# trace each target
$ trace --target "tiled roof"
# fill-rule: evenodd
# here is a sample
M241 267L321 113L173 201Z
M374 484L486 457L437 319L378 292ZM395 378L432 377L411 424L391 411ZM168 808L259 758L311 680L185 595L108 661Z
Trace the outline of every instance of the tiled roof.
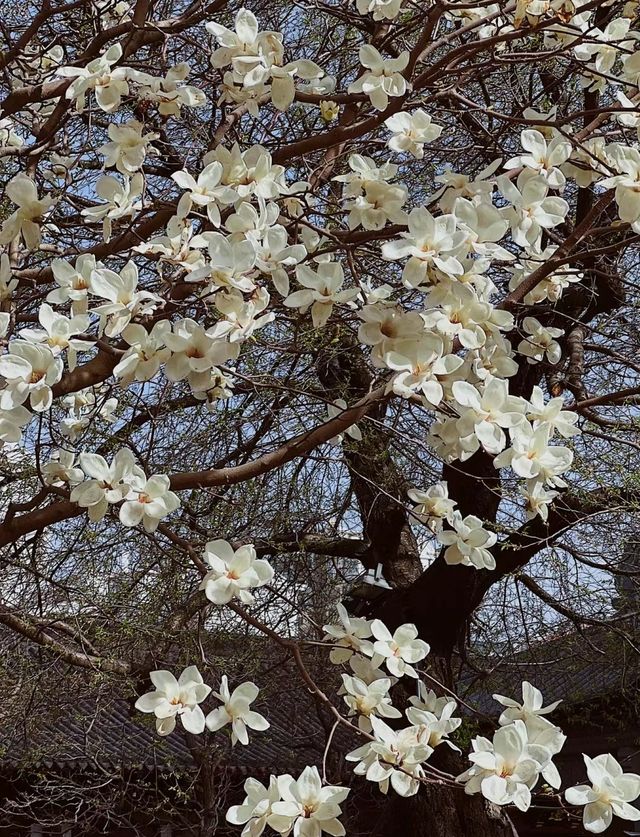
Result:
M501 708L492 698L493 693L515 697L519 697L522 681L527 680L541 690L547 703L562 699L565 705L575 706L613 695L632 704L637 698L640 675L640 658L628 641L609 629L597 626L589 629L580 634L573 631L536 645L520 653L511 655L495 662L489 674L483 677L465 671L461 679L465 686L461 693L469 703L482 712L491 715L497 715Z

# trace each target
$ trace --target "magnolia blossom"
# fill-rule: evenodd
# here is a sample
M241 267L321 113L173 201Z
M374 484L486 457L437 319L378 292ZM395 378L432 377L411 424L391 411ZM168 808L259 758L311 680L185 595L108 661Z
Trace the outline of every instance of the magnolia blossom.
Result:
M322 626L326 633L324 640L332 642L334 646L330 653L330 661L334 664L340 664L348 661L354 653L362 653L373 656L373 644L368 640L372 635L371 623L367 619L356 617L350 617L346 609L341 603L336 605L341 624L337 625L328 625Z
M524 302L529 305L548 300L555 302L561 298L564 291L572 284L582 281L583 273L564 264L562 267L548 275L542 280L529 292L524 296ZM514 291L534 271L551 258L557 249L557 245L550 245L542 251L532 247L529 252L529 258L523 259L507 269L513 274L509 284L509 289Z
M124 526L132 527L142 523L146 532L154 532L162 519L177 509L180 505L180 501L177 495L169 490L170 486L169 476L157 474L145 480L138 477L131 480L131 489L126 496L125 501L120 508L119 519Z
M488 377L485 381L482 391L465 381L455 381L452 386L452 392L461 417L458 426L462 440L473 434L487 452L495 454L503 450L506 444L506 437L502 428L512 428L523 421L526 404L524 399L509 395L508 382L504 379Z
M182 218L188 215L194 203L198 206L206 207L208 218L215 227L219 227L221 222L220 210L218 204L227 205L234 202L237 197L235 192L227 186L221 184L223 165L219 162L215 161L206 166L196 179L190 174L184 170L173 173L171 178L185 191L180 199L177 209L177 217Z
M342 674L344 696L344 700L350 710L349 715L358 715L358 727L365 732L371 732L370 716L374 715L379 717L394 718L401 718L401 712L394 707L388 693L392 683L391 678L383 678L367 683L357 677Z
M52 403L53 395L51 387L61 379L63 369L62 360L54 355L48 346L41 344L34 344L24 340L19 339L10 341L8 353L0 356L0 375L6 379L6 388L0 392L0 410L10 410L21 405L28 399L33 410L37 412L42 412L49 409Z
M374 20L392 20L396 18L400 12L404 0L356 0L356 6L359 13L364 14L371 13Z
M507 707L502 713L499 719L499 723L502 727L519 719L526 723L552 712L562 701L559 700L543 707L543 697L541 691L527 681L522 681L522 702L494 693L493 698L502 705Z
M396 731L373 715L370 720L375 741L369 742L346 755L346 760L358 762L354 770L355 775L363 775L370 781L378 783L381 792L387 794L390 785L402 797L414 796L420 788L420 780L425 774L420 764L431 756L433 749L425 742L418 739L415 728L411 727Z
M434 218L428 210L420 207L412 210L409 216L407 233L402 233L402 239L385 243L382 247L382 255L384 259L395 260L410 256L409 260L403 271L403 281L407 287L414 288L426 282L435 280L433 270L438 270L447 275L455 276L463 273L463 268L456 256L464 239L464 234L456 231L456 219L454 215L442 215Z
M606 150L607 158L613 166L613 168L620 173L600 181L600 185L606 188L615 188L615 198L620 219L631 224L636 232L640 226L640 152L637 148L620 145L611 145Z
M319 328L325 325L331 314L334 305L350 301L356 298L359 292L358 288L341 289L344 281L344 272L341 264L337 262L324 262L319 264L316 273L303 264L297 267L296 274L297 280L303 286L303 290L295 291L284 300L284 306L298 308L304 313L311 306L311 315L314 328Z
M324 831L333 837L343 837L346 831L338 819L341 813L340 803L344 801L351 789L337 786L323 785L317 768L306 766L297 781L287 774L278 777L278 786L282 800L271 804L272 815L267 819L270 827L281 834L289 834L292 829L295 837L320 837Z
M38 314L38 321L43 328L25 329L20 332L20 337L32 343L42 343L47 345L56 357L66 350L70 370L75 369L77 352L86 351L94 345L95 340L73 337L86 331L89 324L89 318L85 315L77 315L69 318L62 314L55 312L48 303L43 303L40 307Z
M122 333L133 317L150 313L163 302L162 298L149 291L137 290L138 280L138 269L134 261L128 261L119 274L105 268L98 268L91 273L91 285L92 293L108 301L104 304L100 305L93 310L100 315L100 329L109 337L115 337Z
M547 424L553 433L557 431L560 436L567 438L577 435L581 432L576 426L579 417L577 413L563 409L564 403L561 397L553 398L545 402L543 391L539 386L534 386L529 401L526 414L526 418L533 423L534 430L542 424Z
M242 546L235 551L226 540L218 539L207 543L203 556L211 568L204 577L199 587L209 600L219 605L226 604L236 596L245 604L251 604L255 599L249 590L268 584L274 576L274 571L267 561L256 557L255 548L250 544Z
M114 368L113 373L126 386L135 381L149 381L157 374L161 365L169 359L171 351L165 344L166 338L171 329L171 323L166 320L160 320L149 332L144 326L137 324L129 324L122 331L122 339L131 346L125 352L118 364Z
M455 751L460 752L459 748L449 740L449 736L462 725L462 719L451 717L457 706L455 701L449 700L441 709L438 715L428 710L415 706L407 708L406 713L407 719L416 729L416 736L418 740L423 741L434 749L443 743Z
M82 210L81 215L91 221L102 221L104 242L109 242L111 238L113 221L132 216L142 207L141 202L136 200L142 193L144 185L144 180L142 174L138 172L131 177L125 176L123 183L111 175L105 175L99 178L96 184L96 193L105 203L95 205Z
M505 164L505 168L511 169L523 166L536 172L549 187L555 190L560 189L565 185L566 179L559 167L569 159L572 151L572 146L570 142L560 135L555 136L549 144L540 131L533 129L524 129L521 134L521 145L527 153L509 159Z
M132 452L125 447L116 453L110 466L103 457L97 454L81 453L79 459L81 468L89 478L75 487L71 493L71 501L88 510L89 519L94 522L101 520L107 512L109 504L120 503L130 492L134 482L145 484L144 472L136 463Z
M97 104L105 112L112 113L120 107L122 97L129 93L126 68L120 67L112 68L121 58L123 53L122 46L117 43L108 48L101 56L93 60L83 68L69 66L57 68L57 75L75 79L66 90L66 99L75 100L77 112L83 112L86 102L86 93L90 90L94 90Z
M210 335L215 338L226 337L232 343L249 339L254 331L263 327L275 319L274 311L263 313L269 304L270 298L269 293L263 288L259 288L251 294L250 300L245 300L241 293L234 288L224 292L216 293L213 299L215 306L223 316L212 328L207 330Z
M156 690L143 695L135 702L135 708L145 713L153 713L156 718L156 730L162 737L170 734L176 727L176 716L179 717L185 730L194 734L203 733L205 726L204 713L198 704L204 701L211 691L210 687L205 684L196 666L188 666L181 674L178 680L168 670L158 670L150 672L150 679Z
M565 487L566 483L558 476L570 468L573 458L573 453L569 448L562 446L548 446L552 428L546 424L541 424L535 429L527 422L517 426L511 433L511 446L494 458L494 468L511 467L517 475L529 479L536 478L554 487Z
M528 363L533 364L541 362L546 358L550 364L557 364L561 358L561 347L555 339L564 334L564 330L550 327L544 327L535 317L525 317L522 323L523 330L528 336L518 344L518 352L526 356Z
M240 837L259 837L263 832L272 813L272 807L273 803L281 800L277 777L271 775L268 789L255 778L249 778L244 782L245 799L241 805L232 806L226 813L226 820L234 825L244 825Z
M13 203L17 204L18 208L3 222L0 231L0 245L8 244L17 237L22 237L28 250L33 251L39 248L41 241L41 233L40 222L44 215L51 209L55 202L48 194L39 199L36 184L25 172L19 172L5 184L5 193Z
M454 529L437 532L436 536L439 542L447 547L444 553L444 560L449 564L461 564L465 566L473 566L479 569L494 570L496 565L495 559L489 550L497 543L497 535L484 529L482 521L474 515L467 515L464 519L458 511L455 511L451 523Z
M270 724L262 715L250 709L250 704L257 698L259 691L258 687L252 682L245 682L237 687L230 694L227 675L223 675L221 679L220 692L213 692L214 696L222 701L223 705L211 711L206 717L205 722L208 730L214 732L231 723L232 731L231 738L233 747L238 741L246 746L249 742L247 727L259 731L263 731L269 728Z
M83 470L74 466L75 462L75 452L59 449L52 452L49 460L42 466L41 471L43 480L46 485L61 486L67 485L72 487L82 482L85 477Z
M10 408L2 408L0 405L0 442L5 443L14 444L20 441L22 436L22 428L29 424L33 414L25 407L20 405Z
M424 522L434 531L439 531L442 527L444 520L451 520L456 503L448 495L448 485L446 481L441 481L429 487L426 491L411 489L407 492L410 499L417 504L412 511L413 515Z
M403 96L407 89L407 82L402 73L407 67L409 60L409 52L403 51L397 58L389 59L384 59L376 48L368 43L360 47L359 54L360 62L366 71L348 87L348 93L363 93L368 96L374 108L380 111L384 111L389 103L389 97Z
M128 77L138 85L137 95L139 99L157 105L158 113L162 116L179 116L182 107L201 107L205 105L207 100L203 91L191 85L183 84L190 72L190 67L188 63L182 62L170 68L164 77L152 76L146 73L132 70L128 70Z
M414 624L403 624L392 635L381 620L377 619L371 623L371 631L376 641L372 644L374 653L382 657L389 672L395 676L400 677L406 675L417 679L418 675L411 664L416 663L425 658L429 652L429 645L418 637L418 631Z
M411 114L404 112L397 113L385 120L385 124L389 130L393 132L393 137L388 141L388 145L393 151L409 153L417 159L422 159L424 155L424 145L438 138L443 130L442 126L432 123L431 116L422 109L418 109Z
M356 441L362 441L362 434L359 427L355 424L348 427L341 433L328 440L329 444L334 445L341 445L345 434ZM328 419L332 419L341 415L348 407L347 402L343 399L337 399L331 404L327 404Z
M472 742L473 752L468 756L473 766L456 778L465 784L465 792L469 794L482 793L485 798L497 805L515 804L520 811L527 811L531 803L531 790L537 782L543 765L549 761L550 755L546 748L529 744L526 726L523 721L518 720L497 730L491 741L481 736L476 737Z
M519 486L518 493L526 500L525 509L527 520L530 520L539 515L543 521L548 521L548 507L555 499L559 494L559 492L546 489L543 483L534 478L526 481L525 485Z
M544 178L529 169L525 169L518 177L516 186L507 176L500 176L497 181L500 190L504 196L512 205L504 210L505 216L511 225L511 234L515 243L526 248L538 245L541 239L543 229L551 229L561 224L568 212L570 206L564 199L557 197L548 197L548 186Z
M98 151L105 156L105 167L116 167L123 175L131 175L143 166L145 158L148 153L158 155L159 151L149 144L159 137L158 133L143 134L144 127L138 120L130 120L120 125L113 123L108 126L109 142L99 147Z
M189 282L196 282L206 278L208 285L202 294L206 297L216 288L232 288L247 293L255 291L255 284L253 280L256 257L256 246L251 239L235 240L225 237L222 233L214 232L205 232L197 238L206 243L211 261L192 271L187 278Z
M88 293L91 287L91 274L98 266L94 254L82 254L76 259L75 266L63 259L57 258L50 263L54 279L58 287L48 293L46 298L48 302L60 305L70 301L73 315L81 315L87 313L88 303Z
M583 756L591 786L581 785L565 790L565 798L570 805L584 805L583 820L584 829L592 833L601 833L607 829L611 823L614 814L622 819L636 822L640 820L640 810L629 804L640 796L640 776L634 773L625 773L616 759L611 754L603 754L591 759L588 755Z
M197 384L200 375L224 362L234 355L234 345L225 341L216 339L195 321L189 318L185 318L172 323L172 332L167 332L163 337L164 341L171 352L171 357L166 363L164 372L169 381L178 381L188 378L190 383Z
M464 363L463 359L453 354L445 354L445 344L451 342L432 332L424 332L418 339L396 340L386 340L373 351L372 359L375 365L382 365L398 372L389 384L389 388L402 397L409 398L418 393L426 406L438 406L444 397L444 392L441 381L455 372Z

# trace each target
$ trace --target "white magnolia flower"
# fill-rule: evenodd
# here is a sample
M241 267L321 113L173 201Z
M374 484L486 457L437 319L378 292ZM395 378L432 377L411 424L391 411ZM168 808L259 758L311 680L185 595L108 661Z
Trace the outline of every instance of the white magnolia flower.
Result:
M66 99L75 100L77 112L83 112L86 102L86 91L94 90L97 104L104 112L111 113L117 110L121 103L122 97L130 93L127 81L127 69L122 67L112 68L121 59L123 52L121 44L115 44L110 47L99 57L93 60L84 68L68 66L57 69L57 75L75 79L66 90Z
M445 343L450 345L450 341L432 332L425 331L418 339L396 340L386 340L373 351L372 358L374 365L381 365L398 372L391 381L389 388L402 397L409 398L416 394L420 395L426 407L438 406L444 397L444 391L441 382L463 365L463 359L453 354L445 354Z
M115 176L105 175L99 178L96 183L96 193L105 203L95 205L82 210L80 214L91 222L102 220L104 242L110 242L112 232L112 221L132 216L142 207L142 203L136 200L142 193L144 186L144 179L142 173L138 172L131 177L125 176L122 184Z
M371 631L376 640L373 645L373 652L385 659L385 664L390 673L397 677L406 675L417 679L418 675L411 663L417 663L428 655L430 649L427 643L418 638L418 631L414 624L404 624L397 628L393 636L381 620L377 619L371 623Z
M333 624L322 626L326 633L323 641L331 641L334 645L330 653L330 661L334 664L340 664L348 661L355 653L361 653L373 656L373 646L369 639L372 635L371 624L367 619L356 617L350 617L346 609L340 602L336 606L341 624L337 625Z
M580 433L580 429L575 426L579 417L576 412L564 410L564 403L561 397L553 398L545 403L543 391L539 386L533 386L526 413L526 418L533 423L534 429L542 424L546 424L552 429L552 436L555 431L564 438L569 438Z
M359 762L354 769L355 775L363 775L370 781L378 783L381 792L386 794L390 785L402 797L414 796L420 788L420 779L425 776L421 764L431 756L433 749L425 742L418 739L415 728L411 727L395 731L380 719L372 715L371 724L375 740L367 743L346 755L345 760Z
M385 120L385 124L389 130L393 132L393 137L388 141L388 145L393 151L411 153L416 159L422 159L424 155L424 145L438 138L443 130L442 126L432 123L431 116L422 109L418 109L411 114L404 112L397 113Z
M144 127L138 120L129 120L121 125L112 123L108 126L108 133L110 141L98 148L98 152L105 156L104 168L115 167L124 175L131 175L143 166L146 155L150 154L159 155L159 151L149 144L159 137L158 133L143 134Z
M0 148L20 148L24 143L23 139L15 132L14 128L15 124L10 117L0 119Z
M640 776L633 773L624 773L618 761L611 754L602 754L593 758L583 755L591 786L581 785L565 790L565 798L570 805L584 805L583 820L584 829L592 833L601 833L607 829L611 823L614 814L622 819L636 822L640 820L640 810L630 805L640 794Z
M120 508L119 519L124 526L133 527L142 523L146 532L154 532L162 519L180 507L180 501L177 495L170 490L170 479L165 475L153 475L149 479L133 478L131 482L131 489L125 497L125 501Z
M426 685L422 681L418 681L418 696L413 695L409 697L409 703L417 709L432 713L438 718L449 718L453 713L457 707L457 703L453 698L446 695L438 697L432 689L427 689Z
M286 228L277 224L265 231L260 243L256 248L256 267L260 272L269 276L280 294L286 297L289 293L289 279L286 268L296 265L304 259L307 254L305 246L301 244L288 245L288 234Z
M53 206L55 202L48 194L39 199L36 184L25 172L20 172L8 181L5 186L4 191L8 198L19 207L2 224L0 231L0 245L7 245L14 239L21 236L28 250L33 251L39 248L41 241L41 233L40 222L45 215Z
M143 695L135 702L135 708L145 713L153 713L156 718L156 728L158 733L163 736L170 734L176 727L176 716L179 717L185 730L194 734L203 733L205 726L205 716L199 705L211 693L211 688L205 684L196 666L188 666L181 674L178 680L168 670L158 670L150 673L150 678L156 690Z
M526 725L534 719L551 713L563 701L559 700L543 707L543 697L541 692L528 681L522 681L522 702L497 694L493 695L494 700L507 708L500 714L499 725L504 726L521 719Z
M556 190L561 189L565 185L566 179L559 167L569 159L572 151L572 144L561 135L555 136L549 144L540 131L533 129L526 129L521 132L521 144L526 153L512 158L505 163L504 167L508 169L518 168L524 166L540 175L549 188Z
M362 433L357 425L353 424L348 427L341 433L328 440L328 443L332 445L341 445L345 434L356 441L362 441ZM332 419L341 415L348 407L347 402L343 399L337 399L331 404L327 404L327 410L328 418Z
M479 569L495 570L495 559L489 550L497 542L497 535L484 529L482 521L474 515L467 515L464 519L459 512L454 512L452 523L453 529L437 532L436 536L439 542L447 547L444 554L445 561L449 564L461 564L465 566L473 566Z
M11 300L13 292L18 286L19 282L17 277L13 277L10 259L7 253L2 253L0 256L0 302L6 302Z
M525 485L518 488L518 493L526 500L525 509L528 521L539 515L544 522L548 519L548 506L559 496L559 492L546 489L543 483L534 478L526 481Z
M61 486L67 485L72 487L82 482L85 476L81 468L74 467L75 461L75 452L59 449L54 451L49 459L42 467L41 472L43 481L46 485Z
M163 275L163 265L177 266L189 273L204 266L205 262L204 257L198 248L205 245L200 236L194 234L193 223L177 216L173 216L167 224L166 235L159 236L135 246L133 250L139 253L146 254L150 253L159 256L156 265L159 274Z
M509 385L505 379L487 377L481 391L466 381L453 381L452 391L458 411L461 417L458 426L462 440L473 434L488 453L497 454L506 446L506 436L502 428L512 428L522 422L527 405L524 399L509 395Z
M245 300L241 292L233 288L223 292L216 293L213 299L215 306L223 316L214 326L207 330L211 336L216 338L227 337L231 343L248 340L255 330L263 327L275 319L275 312L262 313L268 307L270 299L269 294L265 288L259 288L251 294L249 299Z
M190 213L193 205L206 207L208 218L215 227L219 227L221 222L219 205L225 206L237 200L237 194L227 186L221 184L223 165L219 162L215 161L206 166L196 179L189 173L183 170L176 172L171 176L181 189L186 190L180 199L176 212L179 218L184 218Z
M400 12L404 0L356 0L356 6L359 13L363 14L371 13L374 20L378 21L383 20L392 20L396 18Z
M252 544L245 545L234 551L231 545L223 539L207 542L203 556L211 568L204 577L199 588L204 591L207 598L218 605L225 604L237 597L245 604L251 604L255 599L249 590L268 584L274 576L274 571L267 561L256 557L255 549Z
M620 173L602 180L598 183L605 188L615 188L615 198L620 219L625 222L632 224L634 231L640 230L640 152L637 148L617 144L613 144L606 149L607 158L611 166Z
M311 315L314 328L319 328L325 325L331 314L334 305L350 301L356 298L359 292L359 288L341 289L344 281L344 275L342 265L337 262L324 262L319 264L316 273L304 265L297 266L296 275L299 284L303 285L303 290L295 291L285 298L284 303L285 307L299 308L303 313L311 306Z
M450 699L442 708L438 715L428 710L413 706L406 709L406 717L415 728L417 739L434 749L443 743L459 753L459 748L449 740L450 734L460 727L463 719L451 717L456 708L456 702Z
M411 489L407 492L410 499L417 504L411 513L425 523L434 531L440 530L444 520L451 520L456 504L448 495L448 485L446 481L441 481L429 487L426 491Z
M434 271L439 271L448 276L456 276L464 273L463 268L457 256L466 236L461 232L456 232L456 217L451 214L435 217L426 209L417 207L410 212L408 222L408 232L403 234L400 240L385 243L382 247L383 259L396 260L409 256L409 260L403 270L403 281L408 288L416 288L425 283L438 281Z
M526 168L518 177L516 186L507 176L500 176L497 180L499 189L511 205L503 210L506 217L510 224L513 241L520 246L527 248L539 245L543 229L551 229L562 223L569 210L569 205L564 199L557 197L548 197L549 188L544 178Z
M167 346L171 351L171 357L166 363L164 372L169 381L179 381L186 378L195 383L199 380L198 376L210 370L234 356L234 345L222 340L216 339L206 332L204 328L195 321L189 318L185 318L172 323L172 332L164 334L164 340Z
M161 365L169 359L171 352L165 343L168 334L171 330L171 323L167 320L162 320L154 324L153 328L149 332L144 326L137 324L129 324L122 331L122 338L129 346L114 369L113 374L122 381L123 386L127 386L134 381L149 381L157 374Z
M566 483L558 476L569 469L573 460L573 453L569 448L562 446L549 446L551 427L542 423L535 429L527 421L514 428L511 433L511 446L494 458L494 468L511 467L517 475L527 479L536 479L555 487L565 487Z
M281 800L277 777L271 775L268 789L255 778L249 778L244 782L245 799L241 805L232 806L226 813L226 820L234 825L244 825L240 837L260 837L272 812L273 803Z
M365 732L371 732L370 716L374 715L385 718L400 718L402 713L393 706L391 698L388 693L392 683L391 678L383 678L367 683L360 679L346 674L342 674L344 698L343 698L350 710L349 715L358 715L358 727Z
M134 261L128 261L119 274L105 268L98 268L91 273L91 292L108 301L92 310L100 315L101 322L100 328L109 338L120 335L134 316L143 316L152 312L164 301L156 293L137 289L138 281L138 268Z
M77 352L86 351L94 345L95 339L80 339L73 336L83 334L89 326L89 318L84 314L69 318L64 315L54 311L48 303L44 303L39 308L38 319L42 329L23 329L20 333L20 337L32 343L42 343L48 346L52 353L57 356L66 351L70 370L75 369Z
M143 470L136 464L132 451L124 447L116 453L110 466L103 457L97 454L81 453L79 458L80 466L89 479L76 486L71 493L71 501L88 510L89 519L94 522L101 520L106 513L109 504L118 503L128 495L135 481L145 481Z
M71 300L72 314L77 315L86 314L88 306L88 293L91 288L91 274L98 266L95 257L91 254L82 254L76 259L75 266L63 259L59 258L53 259L51 266L54 279L58 287L48 293L46 298L47 302L61 305Z
M564 291L570 284L582 281L584 274L568 265L563 265L558 270L554 271L542 280L529 292L524 297L525 304L530 305L547 300L555 302L560 299ZM507 269L513 274L509 284L510 291L516 289L528 276L551 258L557 250L557 245L551 245L540 251L534 247L529 249L528 258L520 260L514 266Z
M348 93L363 93L368 96L374 108L382 112L388 107L389 97L395 97L404 95L407 89L407 82L402 73L407 67L409 60L409 53L405 50L396 58L384 59L376 48L368 43L360 47L359 54L360 62L366 71L348 87Z
M179 117L182 106L191 107L203 107L207 101L206 96L202 90L191 85L182 84L190 73L190 67L188 63L182 62L170 68L164 77L156 77L143 72L128 70L128 77L138 85L138 98L156 105L161 116L170 116Z
M30 410L23 406L19 405L12 408L5 409L0 406L0 442L5 443L14 444L20 442L22 435L22 428L28 425L33 416Z
M523 721L518 720L497 730L492 741L480 736L472 740L473 752L468 756L473 766L456 778L465 784L465 793L470 794L480 793L490 801L497 805L515 804L520 811L527 811L531 803L531 790L537 782L543 766L550 760L550 754L546 749L529 743L526 726Z
M365 183L361 194L345 202L345 209L349 211L347 221L349 229L353 230L360 226L368 230L380 230L389 222L400 224L406 223L407 216L402 208L407 201L408 193L405 185L394 185L379 181L372 181Z
M320 837L325 832L333 837L343 837L346 831L338 819L342 812L340 806L349 793L351 789L338 786L323 785L317 767L306 766L297 780L286 774L278 777L278 787L283 801L275 802L271 806L272 813L268 820L269 827L286 836L292 829L295 837Z
M197 237L196 243L202 241L206 243L211 261L196 269L188 275L187 280L191 282L197 282L205 279L208 283L203 292L203 296L208 296L215 290L219 288L229 288L236 289L245 293L251 293L256 288L253 278L255 274L254 266L256 261L256 244L251 239L235 240L228 238L221 233L215 232L206 232Z
M41 344L34 344L24 340L17 339L10 342L8 352L0 356L0 375L6 379L6 388L0 392L0 410L10 410L21 405L28 399L33 410L37 412L42 412L49 409L52 403L53 395L51 387L61 379L63 369L62 360L54 355L48 346Z
M523 329L528 336L519 343L517 351L527 357L527 362L533 364L541 362L546 358L550 364L557 364L561 358L561 347L555 338L564 334L564 330L550 327L544 327L535 317L525 317L522 323Z
M254 683L247 681L237 687L230 694L227 675L223 675L221 679L220 692L213 692L214 696L222 701L223 705L211 711L206 717L205 722L208 729L214 732L231 723L232 729L231 739L233 747L238 741L245 746L249 743L247 727L259 731L263 731L269 728L270 724L262 715L250 709L250 705L258 697L259 689Z

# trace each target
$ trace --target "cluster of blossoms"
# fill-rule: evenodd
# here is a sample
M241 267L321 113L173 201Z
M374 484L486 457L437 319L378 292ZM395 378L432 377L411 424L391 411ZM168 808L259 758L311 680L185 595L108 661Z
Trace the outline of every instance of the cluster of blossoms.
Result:
M313 180L296 180L265 147L213 144L198 159L171 166L166 177L167 225L154 238L137 236L138 221L155 208L156 163L166 142L158 125L208 103L203 90L188 84L190 65L180 62L158 77L126 65L124 45L106 40L104 51L84 66L74 66L60 45L25 57L25 79L44 88L54 78L65 99L37 103L38 116L46 119L66 100L85 116L94 105L109 122L97 151L103 171L77 205L87 231L102 239L95 252L116 251L105 258L51 246L78 158L40 148L32 155L19 120L0 119L0 148L11 158L34 161L9 179L4 190L11 207L0 227L0 443L17 443L58 404L66 413L59 423L60 437L39 469L45 488L66 494L96 522L115 505L122 525L152 532L181 505L167 474L146 475L129 448L118 449L109 460L84 448L95 420L114 423L120 402L106 385L66 387L74 373L105 355L115 359L108 372L117 386L141 392L153 381L179 385L212 410L230 395L245 345L283 323L320 331L343 316L385 382L387 396L409 400L435 415L427 439L432 450L447 463L463 462L481 451L517 477L527 516L546 518L573 463L573 451L561 442L578 434L577 413L536 385L520 396L509 387L519 370L559 370L566 355L565 334L551 310L585 275L564 261L561 235L568 224L573 187L612 190L619 222L640 234L640 150L596 135L584 140L551 109L546 114L525 110L518 145L474 177L447 169L435 176L440 189L417 207L399 173L447 132L425 109L408 104L418 55L362 43L345 92L387 132L381 142L396 162L345 152L347 171L330 176L340 199L337 223L318 227L326 208ZM426 761L459 727L456 700L427 691L415 667L430 651L413 624L403 624L392 633L381 621L353 618L339 605L340 624L325 626L332 664L346 665L339 696L367 743L347 755L357 775L404 796L414 795L428 776ZM447 8L446 19L474 39L492 38L545 22L542 41L547 50L568 47L586 91L602 94L615 85L617 127L639 129L640 56L630 14L598 28L584 0L519 0L507 10L499 3ZM286 60L282 33L262 30L252 11L239 9L232 29L211 21L205 29L215 41L208 58L220 82L218 103L258 117L263 106L314 108L327 123L340 114L335 80L309 58ZM504 709L494 738L475 737L470 768L458 777L466 792L526 810L539 779L558 789L561 781L553 761L566 740L534 687L524 682L522 703L496 695ZM272 777L268 788L250 778L245 803L230 810L227 818L255 837L266 827L304 837L345 833L338 819L347 789L323 785L316 768L308 767L297 780L288 775ZM172 733L178 717L190 734L231 726L231 743L248 744L248 729L265 730L269 722L250 708L259 690L249 681L231 691L225 675L215 696L221 704L206 716L200 706L212 692L193 665L177 678L165 670L151 673L155 690L137 700L138 710L154 714L160 735ZM444 481L410 493L415 517L433 530L446 562L493 571L496 536L476 515L462 516ZM598 834L617 816L640 820L640 812L629 804L640 793L640 777L626 773L611 755L584 758L591 784L566 790L567 803L584 806L584 828ZM226 540L208 541L201 590L215 605L254 603L253 591L270 583L275 573L250 544L235 549ZM341 237L381 232L395 224L378 251L390 282L375 287L335 253ZM51 253L51 288L32 315L16 297L28 256ZM354 0L357 13L385 26L413 5L400 0ZM93 0L98 20L107 28L132 19L128 3ZM392 704L392 689L403 676L419 683L404 713L409 726L391 727L404 714ZM496 283L505 277L521 308L498 304ZM328 442L363 440L354 424ZM349 407L338 398L328 409L331 420ZM132 105L137 118L115 119L122 106ZM143 115L149 111L159 120L150 128Z
M145 713L153 713L156 719L156 730L162 737L174 731L178 717L185 730L193 734L202 734L206 728L213 732L230 724L232 746L239 742L246 746L249 742L247 727L259 731L269 729L269 723L264 717L250 708L260 692L254 683L247 681L230 692L227 675L223 675L219 692L212 692L211 687L205 684L196 666L188 666L177 679L167 669L150 672L150 679L156 690L142 695L136 702L135 707ZM214 709L205 716L200 704L211 694L221 702L220 706Z

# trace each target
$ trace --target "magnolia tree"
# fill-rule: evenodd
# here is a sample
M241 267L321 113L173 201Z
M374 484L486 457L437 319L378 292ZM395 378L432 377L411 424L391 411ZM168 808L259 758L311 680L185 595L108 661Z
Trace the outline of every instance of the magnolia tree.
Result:
M247 745L269 727L268 706L252 709L261 684L209 673L201 635L224 631L262 636L292 661L303 685L360 744L347 753L341 785L331 784L323 765L307 765L299 775L246 780L246 799L225 812L237 834L341 835L354 775L392 797L443 796L452 813L411 827L415 835L513 834L509 810L527 811L538 793L551 797L590 832L601 833L617 818L639 820L640 779L609 753L585 757L585 785L567 785L553 763L566 741L534 683L523 682L521 695L495 696L504 709L491 734L474 736L451 769L438 758L462 722L450 662L467 657L482 661L562 622L580 627L612 621L612 580L637 498L638 323L635 248L640 230L640 67L638 3L613 0L517 0L506 2L380 0L231 3L173 0L3 3L0 97L0 377L0 439L3 445L1 623L66 662L119 683L122 693L150 678L155 689L137 698L136 709L153 714L161 737L181 726L191 735L230 734L233 745ZM347 595L355 575L374 572L383 595L357 609ZM326 679L305 662L310 644L324 646ZM497 616L498 600L519 605Z

